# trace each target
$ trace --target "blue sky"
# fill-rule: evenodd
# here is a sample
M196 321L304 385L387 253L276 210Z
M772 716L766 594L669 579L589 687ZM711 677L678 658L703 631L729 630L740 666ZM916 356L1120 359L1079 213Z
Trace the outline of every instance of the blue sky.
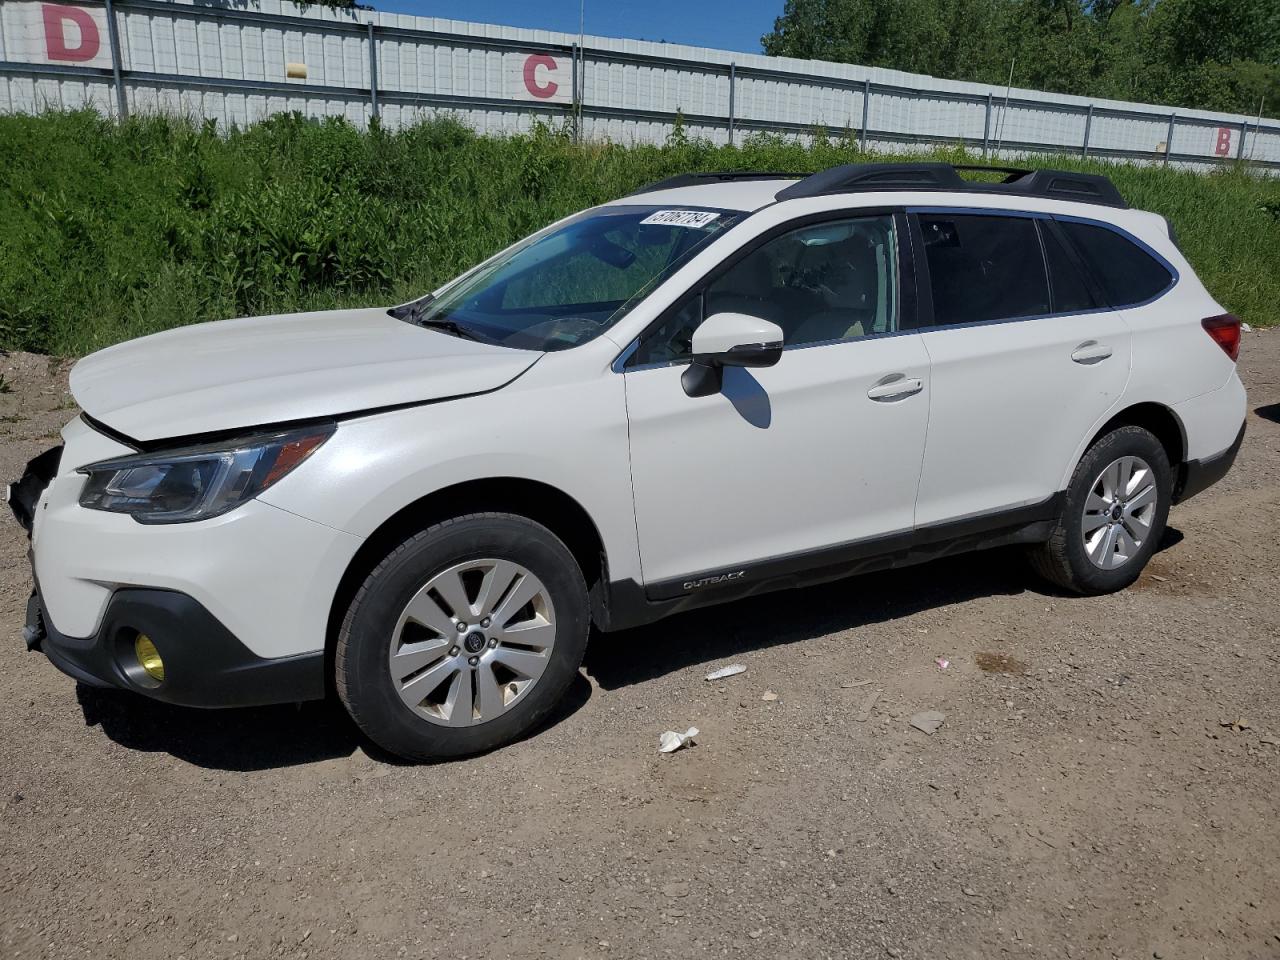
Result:
M782 12L783 0L645 0L641 2L622 0L585 0L585 18L587 34L690 44L744 52L760 53L760 37L771 30L774 18ZM378 10L577 33L578 28L579 0L363 0Z

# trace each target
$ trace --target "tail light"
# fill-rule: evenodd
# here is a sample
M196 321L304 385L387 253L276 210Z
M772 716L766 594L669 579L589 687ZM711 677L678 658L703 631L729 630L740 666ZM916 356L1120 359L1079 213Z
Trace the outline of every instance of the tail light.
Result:
M1238 360L1241 338L1241 321L1235 316L1229 313L1202 319L1202 326L1208 334L1223 350L1233 362Z

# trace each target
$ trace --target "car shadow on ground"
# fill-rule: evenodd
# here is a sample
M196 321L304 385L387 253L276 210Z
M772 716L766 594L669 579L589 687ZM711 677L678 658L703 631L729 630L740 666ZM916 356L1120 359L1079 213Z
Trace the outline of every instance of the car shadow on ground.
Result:
M652 625L611 634L594 634L583 668L605 691L643 682L684 668L736 656L767 647L790 644L984 597L1028 592L1057 593L1032 576L1019 549L1007 548L942 559L918 566L858 576L815 587L780 592L677 615ZM406 762L374 746L357 728L336 698L303 704L221 710L204 710L167 705L130 692L79 686L76 693L87 725L100 727L107 737L130 750L166 753L198 767L241 772L287 767L350 756L359 748L376 760L397 765ZM591 685L581 674L550 716L526 737L534 737L574 715L591 698ZM1169 527L1158 549L1165 550L1183 540L1182 532Z
M144 752L162 752L201 768L237 772L247 772L309 764L352 755L358 748L377 761L399 765L410 763L373 745L356 726L336 697L300 704L218 710L206 710L161 703L128 691L77 685L77 698L87 725L99 727L108 738L126 748ZM541 725L520 739L531 737L565 720L584 706L591 696L591 685L581 674Z
M128 691L77 686L77 697L87 725L98 726L109 739L131 750L167 753L199 767L232 771L250 771L298 765L351 755L362 740L362 735L336 700L264 707L206 710L165 704Z
M1254 413L1260 417L1276 423L1280 423L1280 402L1256 407Z
M942 559L910 567L857 576L819 586L777 592L724 605L692 611L641 628L594 636L583 667L606 691L643 682L686 667L714 662L767 647L798 643L829 634L904 617L914 613L996 595L1011 596L1028 591L1070 599L1082 599L1079 595L1054 588L1035 576L1019 548L1001 548ZM1170 549L1185 537L1178 529L1167 527L1156 552Z
M1019 594L1030 588L1037 589L1018 550L996 549L966 556L947 558L916 566L862 575L818 586L772 593L724 605L691 611L645 627L597 636L587 652L586 669L603 689L612 689L646 681L681 668L741 655L757 649L797 643L870 624L897 619L927 609L944 607L982 597Z

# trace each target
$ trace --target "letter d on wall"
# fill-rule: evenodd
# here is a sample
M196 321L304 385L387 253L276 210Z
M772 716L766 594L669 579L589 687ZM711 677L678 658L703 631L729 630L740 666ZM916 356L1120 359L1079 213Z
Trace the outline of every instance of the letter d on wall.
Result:
M52 61L86 62L98 57L101 47L101 37L98 25L89 11L83 8L43 3L42 9L47 58Z

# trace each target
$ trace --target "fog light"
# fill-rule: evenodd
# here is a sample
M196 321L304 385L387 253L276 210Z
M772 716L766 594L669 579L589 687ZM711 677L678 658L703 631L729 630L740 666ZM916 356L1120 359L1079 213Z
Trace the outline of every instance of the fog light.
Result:
M164 681L164 665L157 649L149 637L144 634L139 634L136 638L134 644L135 653L139 664L147 675L157 681Z

